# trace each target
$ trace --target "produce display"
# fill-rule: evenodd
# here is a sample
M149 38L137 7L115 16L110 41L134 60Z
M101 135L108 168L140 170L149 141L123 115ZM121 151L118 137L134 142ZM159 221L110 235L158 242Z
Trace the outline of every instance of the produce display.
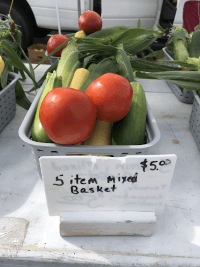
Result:
M192 33L188 34L188 33L184 28L180 26L178 27L174 27L174 30L168 43L167 44L167 50L168 52L174 59L173 63L180 63L184 71L187 70L194 70L199 72L200 67L200 63L199 59L200 55L200 24L199 24ZM187 76L188 77L195 78L195 73L195 72L192 73L184 72ZM199 90L199 84L197 84L196 88L193 90L197 91L197 94L200 95ZM191 80L192 83L196 80ZM197 78L199 76L197 75L196 75Z
M168 81L178 86L191 90L199 90L200 79L198 49L198 42L199 26L191 37L182 28L176 28L167 46L171 54L179 57L173 61L173 66L166 65L167 60L150 61L146 58L158 55L161 51L151 51L151 44L166 33L162 27L157 26L157 30L141 28L140 19L136 28L129 28L121 25L113 27L102 29L102 21L99 15L92 11L85 11L79 18L80 31L66 36L56 35L49 40L48 49L48 55L34 68L28 59L30 71L24 64L10 43L4 39L1 41L0 48L12 60L2 59L5 63L4 71L9 68L13 68L20 72L23 81L25 74L33 80L33 88L25 93L19 81L16 84L15 90L19 103L27 109L31 105L27 101L26 94L38 89L46 79L44 90L39 102L32 129L31 139L37 142L65 144L97 144L138 145L144 143L147 108L144 91L141 85L134 78L151 79L158 79ZM39 81L35 80L34 70L52 55L58 55L59 59L47 70ZM81 104L80 109L74 110L68 99ZM19 51L27 58L20 45L13 39ZM92 114L86 113L89 109L93 110ZM149 50L149 54L145 56L144 51ZM56 128L60 130L59 134L54 132ZM72 138L72 132L76 139ZM68 95L67 100L64 95ZM57 99L56 103L53 98Z
M32 129L31 137L33 141L46 143L53 142L57 144L66 145L82 144L83 145L111 145L116 143L120 145L124 144L124 140L116 139L116 133L118 132L119 136L123 136L123 129L132 136L131 130L136 127L134 138L127 140L128 145L144 144L146 123L146 111L147 111L145 94L141 85L135 81L129 56L132 48L134 55L135 51L139 52L144 49L158 37L164 33L159 30L131 28L120 26L113 27L101 30L102 24L91 31L87 30L83 32L84 24L89 27L89 23L87 20L92 14L92 19L97 20L97 24L100 25L98 16L88 12L84 14L79 18L80 30L75 35L69 38L67 44L61 52L61 56L58 63L57 69L52 72L47 74L45 86L39 101ZM54 43L56 49L61 43L59 39L58 44ZM124 51L125 44L129 52ZM94 20L89 20L94 26ZM140 118L138 123L135 117ZM138 132L140 138L136 137Z
M177 28L168 44L169 49L177 58L173 67L165 65L165 60L159 60L155 62L148 61L145 57L143 51L148 48L151 53L147 57L156 55L159 51L152 51L150 45L166 32L158 25L158 30L141 28L138 20L138 28L129 28L122 26L118 26L102 29L102 25L98 14L88 11L80 15L79 22L80 31L70 37L66 43L63 39L63 47L57 67L53 72L47 74L46 83L43 93L40 99L32 129L32 140L39 142L52 142L64 145L139 145L144 144L146 127L147 105L144 91L140 83L135 81L135 78L156 79L168 80L179 85L185 85L193 90L200 79L199 73L189 61L188 41L186 32L182 27ZM61 43L59 39L58 44L54 43L54 48L60 47ZM91 30L90 25L97 26ZM141 52L142 58L136 56Z

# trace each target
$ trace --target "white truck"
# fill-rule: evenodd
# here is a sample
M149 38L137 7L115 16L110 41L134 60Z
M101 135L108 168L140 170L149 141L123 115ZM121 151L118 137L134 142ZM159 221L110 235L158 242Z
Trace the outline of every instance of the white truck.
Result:
M146 28L156 27L156 23L160 25L164 28L170 28L174 21L175 16L177 12L178 23L180 23L180 19L182 14L182 9L183 5L186 0L122 0L60 0L16 0L12 2L11 0L0 0L0 14L8 15L11 6L12 6L10 15L15 20L16 24L21 26L22 36L22 47L25 49L32 44L34 37L41 37L46 35L51 29L58 29L66 31L78 31L78 18L81 13L87 10L93 10L101 15L103 22L103 28L118 25L122 25L130 27L136 27L139 17L141 22L141 27Z

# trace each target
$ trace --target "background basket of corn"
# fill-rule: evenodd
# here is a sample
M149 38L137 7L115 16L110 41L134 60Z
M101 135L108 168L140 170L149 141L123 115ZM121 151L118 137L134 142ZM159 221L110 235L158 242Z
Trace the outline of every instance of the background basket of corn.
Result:
M183 88L180 87L168 81L166 81L169 86L173 92L179 100L180 101L184 103L192 104L194 99L193 91ZM167 51L167 47L165 47L164 49L163 47L164 56L165 54L165 59L168 60L174 61L174 59L169 55ZM173 66L174 66L174 64L166 63L167 64Z
M8 75L8 83L6 87L1 90L0 88L0 133L11 120L15 115L16 111L16 107L15 88L15 84L18 79L19 76L15 73L11 73L11 71Z

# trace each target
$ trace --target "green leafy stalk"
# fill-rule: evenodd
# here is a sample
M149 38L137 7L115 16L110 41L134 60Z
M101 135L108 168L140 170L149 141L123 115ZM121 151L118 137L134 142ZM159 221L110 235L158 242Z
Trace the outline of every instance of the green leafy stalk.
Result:
M160 35L152 34L148 34L139 36L136 37L129 41L131 42L126 42L124 45L124 50L128 53L134 55L143 51L143 50L148 48L152 43L156 41L159 36L161 36L161 33Z
M53 71L57 69L58 64L58 60L56 61L55 61L53 65L52 65L48 68L40 79L37 83L37 86L34 85L33 88L32 88L28 91L25 92L28 94L29 94L42 86L43 83L46 78L48 72L52 73Z
M164 72L155 72L149 73L147 74L157 79L168 81L180 87L191 90L199 91L200 89L200 72L196 71L168 71Z
M18 80L15 85L16 102L16 103L22 107L27 110L30 108L31 103L26 96L26 95L24 91L22 86Z
M158 37L163 35L163 33L155 30L153 29L134 28L133 28L130 28L122 33L114 39L111 43L112 46L118 46L119 44L130 43L134 40L134 38L145 35L149 34L154 35L154 37L158 38Z
M3 50L6 54L11 60L10 60L12 65L17 68L23 70L31 79L36 86L37 86L37 81L36 83L34 75L27 69L27 68L16 53L10 44L4 40L3 40L0 45L1 46Z
M32 64L24 51L21 46L21 33L19 30L16 36L17 37L17 41L15 38L11 33L11 36L14 42L18 44L19 52L15 54L21 59L21 53L27 61L29 65L31 76L34 77L34 81L35 79L35 74L33 69Z
M155 56L163 54L163 50L157 50L155 51L154 51L151 53L143 57L147 58L150 57L155 57Z
M115 57L117 58L115 59L118 59L122 61L122 64L123 62L127 71L127 78L129 82L133 82L134 80L133 72L132 69L130 61L128 57L123 48L123 45L119 45L118 49L119 55Z
M156 61L150 61L142 58L138 58L136 57L130 56L130 60L132 68L136 71L151 72L171 71L178 71L182 70L182 68L178 66L171 66L164 64L165 63L159 60L155 62Z

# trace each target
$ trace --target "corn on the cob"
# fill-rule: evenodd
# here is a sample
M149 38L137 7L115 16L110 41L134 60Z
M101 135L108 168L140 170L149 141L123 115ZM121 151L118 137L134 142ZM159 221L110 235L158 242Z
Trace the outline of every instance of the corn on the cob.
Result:
M176 27L176 28L173 34L172 33L173 50L174 59L183 61L188 59L189 55L188 49L187 46L186 31L181 25L180 27Z
M193 33L191 39L189 51L189 55L190 57L199 58L200 56L200 30L197 26L197 28Z

